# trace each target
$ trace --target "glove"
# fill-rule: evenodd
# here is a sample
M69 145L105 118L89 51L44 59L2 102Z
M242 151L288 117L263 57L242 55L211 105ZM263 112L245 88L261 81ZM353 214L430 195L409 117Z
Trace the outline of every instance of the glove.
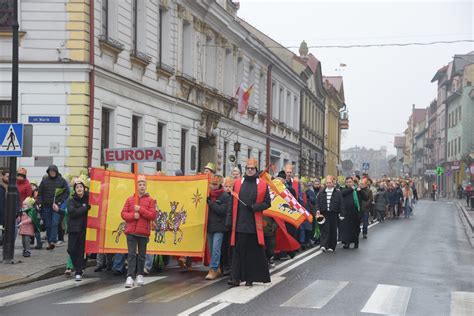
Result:
M339 216L339 218L341 221L344 220L345 217L343 216Z

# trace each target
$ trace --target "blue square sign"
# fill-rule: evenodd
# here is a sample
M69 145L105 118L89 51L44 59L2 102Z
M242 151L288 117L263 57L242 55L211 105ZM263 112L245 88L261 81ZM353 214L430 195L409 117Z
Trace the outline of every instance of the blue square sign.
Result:
M7 157L22 157L23 137L23 124L19 123L5 123L0 125L0 141L2 141L0 148L0 156Z

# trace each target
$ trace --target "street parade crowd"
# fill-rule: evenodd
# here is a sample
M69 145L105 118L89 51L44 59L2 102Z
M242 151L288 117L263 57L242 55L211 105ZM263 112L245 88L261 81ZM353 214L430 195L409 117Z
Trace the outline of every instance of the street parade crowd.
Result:
M113 275L126 277L125 287L143 286L145 275L163 270L167 265L179 264L184 270L192 270L193 262L204 261L209 267L205 280L213 280L228 275L228 285L238 286L243 282L250 287L255 282L271 283L269 271L277 260L290 260L299 252L319 245L322 252L331 253L335 251L340 240L343 249L359 248L359 238L368 238L368 225L376 221L383 222L388 219L411 218L418 196L415 186L410 179L391 179L386 177L376 180L370 178L368 174L348 176L344 181L329 175L322 179L313 179L295 176L293 165L289 164L271 178L279 180L315 220L307 220L298 227L273 217L263 215L263 211L270 207L272 200L269 185L259 176L261 172L256 159L250 158L243 169L234 168L229 178L216 174L216 164L208 163L202 172L209 175L209 184L207 232L207 258L176 257L146 254L147 245L154 221L157 216L157 204L155 199L147 193L147 179L143 174L137 177L137 188L138 198L132 196L127 199L121 213L125 226L128 253L116 254L85 254L87 218L90 207L88 196L89 181L86 169L79 177L63 177L55 165L49 166L40 184L28 181L26 168L19 168L17 172L17 185L19 193L17 225L17 235L22 241L24 257L31 257L32 251L42 251L44 237L47 251L52 251L64 243L64 235L68 234L67 252L69 256L65 274L69 276L74 273L76 281L81 281L89 257L97 261L94 272L111 271ZM4 225L8 172L4 171L0 182L0 226ZM175 175L183 175L178 169Z

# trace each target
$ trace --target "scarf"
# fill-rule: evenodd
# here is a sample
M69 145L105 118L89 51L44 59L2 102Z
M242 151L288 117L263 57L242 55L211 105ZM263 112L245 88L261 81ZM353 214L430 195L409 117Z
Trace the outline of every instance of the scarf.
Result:
M358 197L357 191L355 188L352 193L353 197L354 203L355 204L358 211L360 211L360 205Z
M224 189L222 187L219 189L210 191L210 197L213 202L215 202L220 195L224 192Z

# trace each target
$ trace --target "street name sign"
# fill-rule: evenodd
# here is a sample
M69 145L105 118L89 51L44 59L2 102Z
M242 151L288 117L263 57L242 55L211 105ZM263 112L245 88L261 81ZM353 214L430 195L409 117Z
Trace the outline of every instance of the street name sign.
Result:
M165 152L163 147L136 147L134 148L112 148L104 149L104 162L108 164L121 163L127 164L130 163L153 162L160 162L165 161Z
M60 116L29 116L28 118L28 122L31 123L60 123Z
M22 157L23 137L23 124L19 123L5 123L0 125L0 141L2 141L0 148L0 156L7 157Z
M436 170L430 169L429 169L425 171L425 175L436 175Z

